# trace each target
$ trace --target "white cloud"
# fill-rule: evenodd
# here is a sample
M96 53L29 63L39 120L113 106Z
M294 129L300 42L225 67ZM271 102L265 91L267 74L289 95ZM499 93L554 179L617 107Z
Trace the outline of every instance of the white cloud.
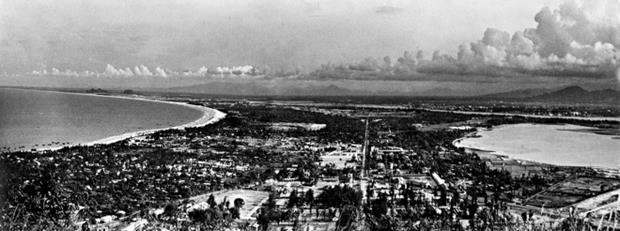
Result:
M103 74L104 75L115 76L120 76L127 77L134 76L134 74L129 67L122 69L124 68L117 68L110 64L107 64L105 71Z
M432 72L441 72L440 66L444 64L446 73L460 73L504 75L511 70L525 70L529 73L560 76L565 75L603 78L612 74L618 65L620 41L620 22L618 14L598 14L594 11L610 7L620 10L620 1L612 0L606 2L598 1L585 1L581 2L569 1L562 5L558 9L544 8L536 14L535 20L538 24L536 28L528 28L522 31L515 32L511 37L508 32L492 28L486 30L481 40L476 42L463 44L459 47L456 59L450 59L438 53L434 54ZM510 68L505 70L501 67Z
M207 67L203 66L196 72L196 74L201 75L205 75L207 74L209 69Z
M166 72L161 68L160 67L156 67L155 69L155 73L157 73L154 75L161 77L166 77L168 76Z
M161 67L155 67L152 72L146 65L137 65L132 68L130 67L116 67L111 64L107 64L102 73L100 72L87 70L79 72L68 69L60 70L59 68L53 67L48 71L47 69L37 70L33 70L29 73L33 75L43 76L47 75L60 76L90 76L113 77L150 77L148 76L157 77L184 76L207 77L216 74L221 77L227 76L264 76L265 72L260 71L255 67L251 65L247 65L226 67L217 67L214 72L206 66L201 66L200 68L193 70L176 71Z

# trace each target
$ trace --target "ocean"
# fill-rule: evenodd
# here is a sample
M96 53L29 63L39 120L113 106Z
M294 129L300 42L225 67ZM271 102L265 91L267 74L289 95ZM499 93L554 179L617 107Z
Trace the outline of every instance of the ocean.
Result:
M189 107L167 103L79 94L74 94L49 91L0 88L0 147L27 150L71 144L80 144L130 132L171 127L188 123L203 117L203 112Z

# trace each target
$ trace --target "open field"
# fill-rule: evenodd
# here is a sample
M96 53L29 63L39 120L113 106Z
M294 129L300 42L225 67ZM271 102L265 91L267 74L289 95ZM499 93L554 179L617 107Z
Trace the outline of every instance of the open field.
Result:
M346 162L352 159L352 156L342 155L324 155L320 157L322 161L321 164L324 165L330 164L334 164L336 169L341 169L345 168L346 164Z
M231 206L234 199L240 198L244 200L245 204L240 210L240 219L251 219L253 215L258 209L263 202L268 199L269 193L264 191L244 190L223 190L201 195L190 198L190 200L194 200L196 205L207 201L210 195L214 195L216 203L221 203L225 199L231 202Z

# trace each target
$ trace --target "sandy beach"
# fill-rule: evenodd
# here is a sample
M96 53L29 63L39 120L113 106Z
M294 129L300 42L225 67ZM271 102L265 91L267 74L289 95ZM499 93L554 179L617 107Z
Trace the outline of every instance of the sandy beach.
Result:
M215 123L224 118L225 118L226 114L218 110L202 106L179 102L175 102L163 100L145 98L135 95L133 97L113 95L103 95L83 93L67 92L60 92L67 94L72 94L97 97L103 97L114 98L127 99L160 103L179 105L201 111L203 115L197 120L184 124L176 126L154 129L149 129L125 133L100 139L93 141L82 143L41 148L35 149L38 151L51 151L60 149L65 147L76 146L90 146L98 144L110 144L133 137L142 136L154 133L159 131L171 129L183 129L193 127L199 127Z

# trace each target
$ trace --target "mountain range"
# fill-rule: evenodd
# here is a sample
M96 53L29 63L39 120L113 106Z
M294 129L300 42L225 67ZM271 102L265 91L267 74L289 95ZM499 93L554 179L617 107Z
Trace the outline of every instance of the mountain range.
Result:
M562 88L531 88L515 90L506 92L482 95L473 97L460 95L459 92L449 88L435 88L423 91L397 92L358 90L350 89L345 86L339 86L334 84L322 85L289 85L275 84L267 85L263 83L249 82L219 82L217 81L204 84L169 88L163 89L164 91L221 95L273 96L275 95L294 96L366 96L370 95L393 96L406 96L417 97L421 96L440 97L461 97L465 99L488 100L497 100L527 102L582 103L597 104L620 105L620 91L608 89L602 90L593 90L589 91L579 86L570 86Z
M546 102L569 103L607 104L610 105L620 105L620 91L609 89L588 91L579 86L570 86L565 88L555 89L542 88L528 89L523 89L501 93L485 95L478 97L485 99L495 99L534 102Z
M266 96L278 95L301 96L335 96L358 95L364 95L364 92L352 90L334 85L333 84L322 86L276 86L268 86L259 84L252 82L211 82L209 83L189 86L169 88L165 89L165 91L208 94L221 95L231 95Z

